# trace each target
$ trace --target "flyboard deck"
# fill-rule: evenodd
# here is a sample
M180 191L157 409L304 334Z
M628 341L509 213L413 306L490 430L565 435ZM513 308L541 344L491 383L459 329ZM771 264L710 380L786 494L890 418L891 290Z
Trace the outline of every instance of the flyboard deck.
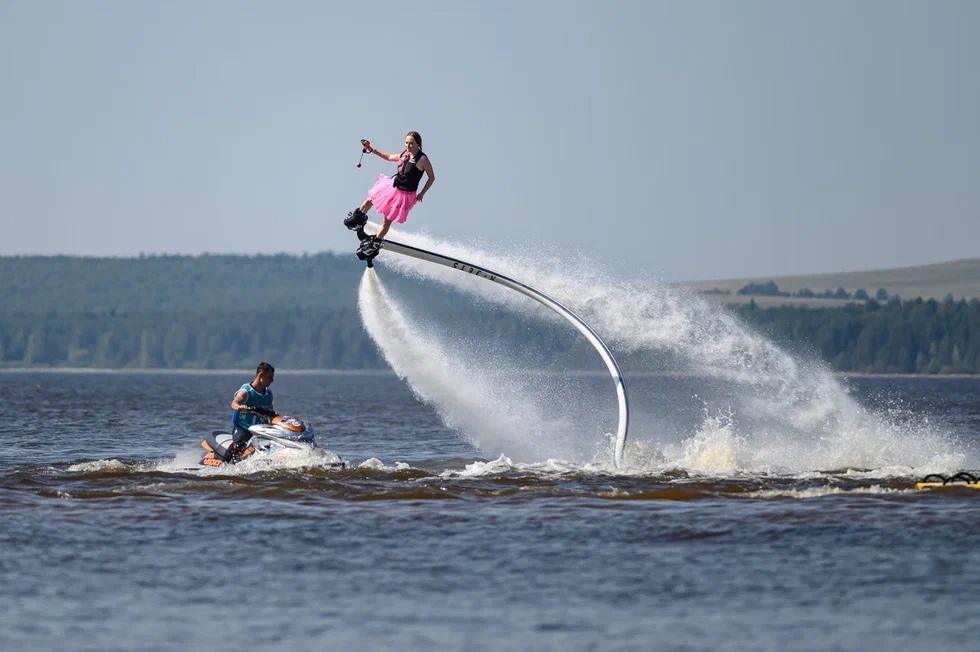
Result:
M594 331L577 315L556 300L528 285L486 268L435 252L404 244L388 239L377 241L372 238L364 238L363 224L358 233L361 240L358 257L366 261L369 267L373 265L373 259L383 250L452 268L510 288L542 304L560 315L575 327L593 346L601 357L612 377L616 389L619 411L619 419L613 453L613 463L616 468L622 467L628 427L629 413L628 403L624 380L619 366L609 349ZM377 227L372 224L372 228L376 233Z

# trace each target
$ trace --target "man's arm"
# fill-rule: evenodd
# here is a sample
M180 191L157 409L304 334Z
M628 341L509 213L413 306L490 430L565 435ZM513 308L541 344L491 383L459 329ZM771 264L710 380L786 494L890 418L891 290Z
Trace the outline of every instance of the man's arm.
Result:
M248 393L244 390L240 389L235 395L231 403L231 408L234 410L238 410L247 409L245 403L247 401Z

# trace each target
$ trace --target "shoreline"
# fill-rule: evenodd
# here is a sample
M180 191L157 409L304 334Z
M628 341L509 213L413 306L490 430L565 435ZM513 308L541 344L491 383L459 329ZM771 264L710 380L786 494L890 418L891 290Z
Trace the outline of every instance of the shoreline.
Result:
M0 375L7 374L11 375L37 373L43 374L150 375L241 375L255 374L252 368L235 369L192 369L148 368L132 369L110 368L52 367L11 367L0 369ZM926 374L846 372L832 372L832 376L841 378L888 379L980 379L980 374ZM277 369L277 375L396 375L392 369L359 370L353 369ZM633 371L622 374L627 377L696 377L707 375L682 372L656 371ZM604 376L609 374L604 370L573 370L566 372L540 370L540 374L551 375L559 374Z
M41 373L80 374L146 374L175 375L255 375L255 368L231 369L191 369L151 368L128 369L122 368L91 368L69 367L13 367L9 368L0 368L0 374L8 373L13 374ZM276 369L276 375L359 375L394 374L393 370L383 370L305 369L288 369L284 370Z

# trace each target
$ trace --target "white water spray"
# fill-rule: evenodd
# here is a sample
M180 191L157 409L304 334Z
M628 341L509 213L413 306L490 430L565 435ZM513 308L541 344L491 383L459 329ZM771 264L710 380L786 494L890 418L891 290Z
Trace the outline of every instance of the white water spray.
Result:
M943 470L962 467L965 456L940 432L926 423L900 424L859 405L824 364L796 359L750 329L726 310L686 291L654 283L624 285L589 267L581 257L575 267L562 260L542 260L541 255L502 255L437 241L425 235L397 234L398 241L487 267L540 289L573 310L589 323L621 359L627 354L664 354L674 361L674 371L707 378L726 389L706 407L729 414L723 423L708 409L700 427L667 460L690 470L799 472L830 469L900 467ZM390 254L379 259L385 267L413 276L434 280L519 312L530 311L528 303L501 288L483 284L451 270ZM430 383L432 359L395 369L417 389ZM534 402L514 397L521 414L509 427L536 431ZM423 397L454 415L458 384L452 382L445 393ZM467 407L471 423L486 415L490 402L477 393ZM645 441L658 441L661 433L632 431L629 436L641 447ZM500 434L474 438L477 443L498 442L496 449L511 455ZM472 367L468 373L475 381L501 365L495 361L496 366ZM632 407L656 414L663 407L652 403ZM368 328L376 333L390 317L375 316L379 321ZM554 454L555 437L550 437L542 453ZM375 338L392 365L383 335ZM462 432L472 432L456 417L455 422ZM442 349L435 340L426 345ZM669 449L672 442L658 442Z
M383 288L375 272L367 269L361 281L358 305L363 322L385 359L398 376L407 382L417 397L435 408L446 425L460 433L489 455L505 454L521 461L539 460L550 456L577 457L582 455L581 443L568 435L576 430L576 424L549 414L548 406L556 404L556 397L542 396L540 384L532 384L509 371L512 361L463 342L460 350L444 344L433 331L411 320Z

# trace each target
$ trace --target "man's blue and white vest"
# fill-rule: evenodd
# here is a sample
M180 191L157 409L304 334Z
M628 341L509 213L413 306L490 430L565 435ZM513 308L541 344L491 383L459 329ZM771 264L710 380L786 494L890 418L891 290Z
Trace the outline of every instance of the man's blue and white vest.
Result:
M252 387L251 383L245 383L240 389L246 391L248 395L246 401L244 402L245 406L253 408L258 407L270 408L273 404L273 396L271 388L266 388L265 393L260 393ZM259 417L250 413L243 413L237 410L233 410L233 424L246 429L259 421Z

